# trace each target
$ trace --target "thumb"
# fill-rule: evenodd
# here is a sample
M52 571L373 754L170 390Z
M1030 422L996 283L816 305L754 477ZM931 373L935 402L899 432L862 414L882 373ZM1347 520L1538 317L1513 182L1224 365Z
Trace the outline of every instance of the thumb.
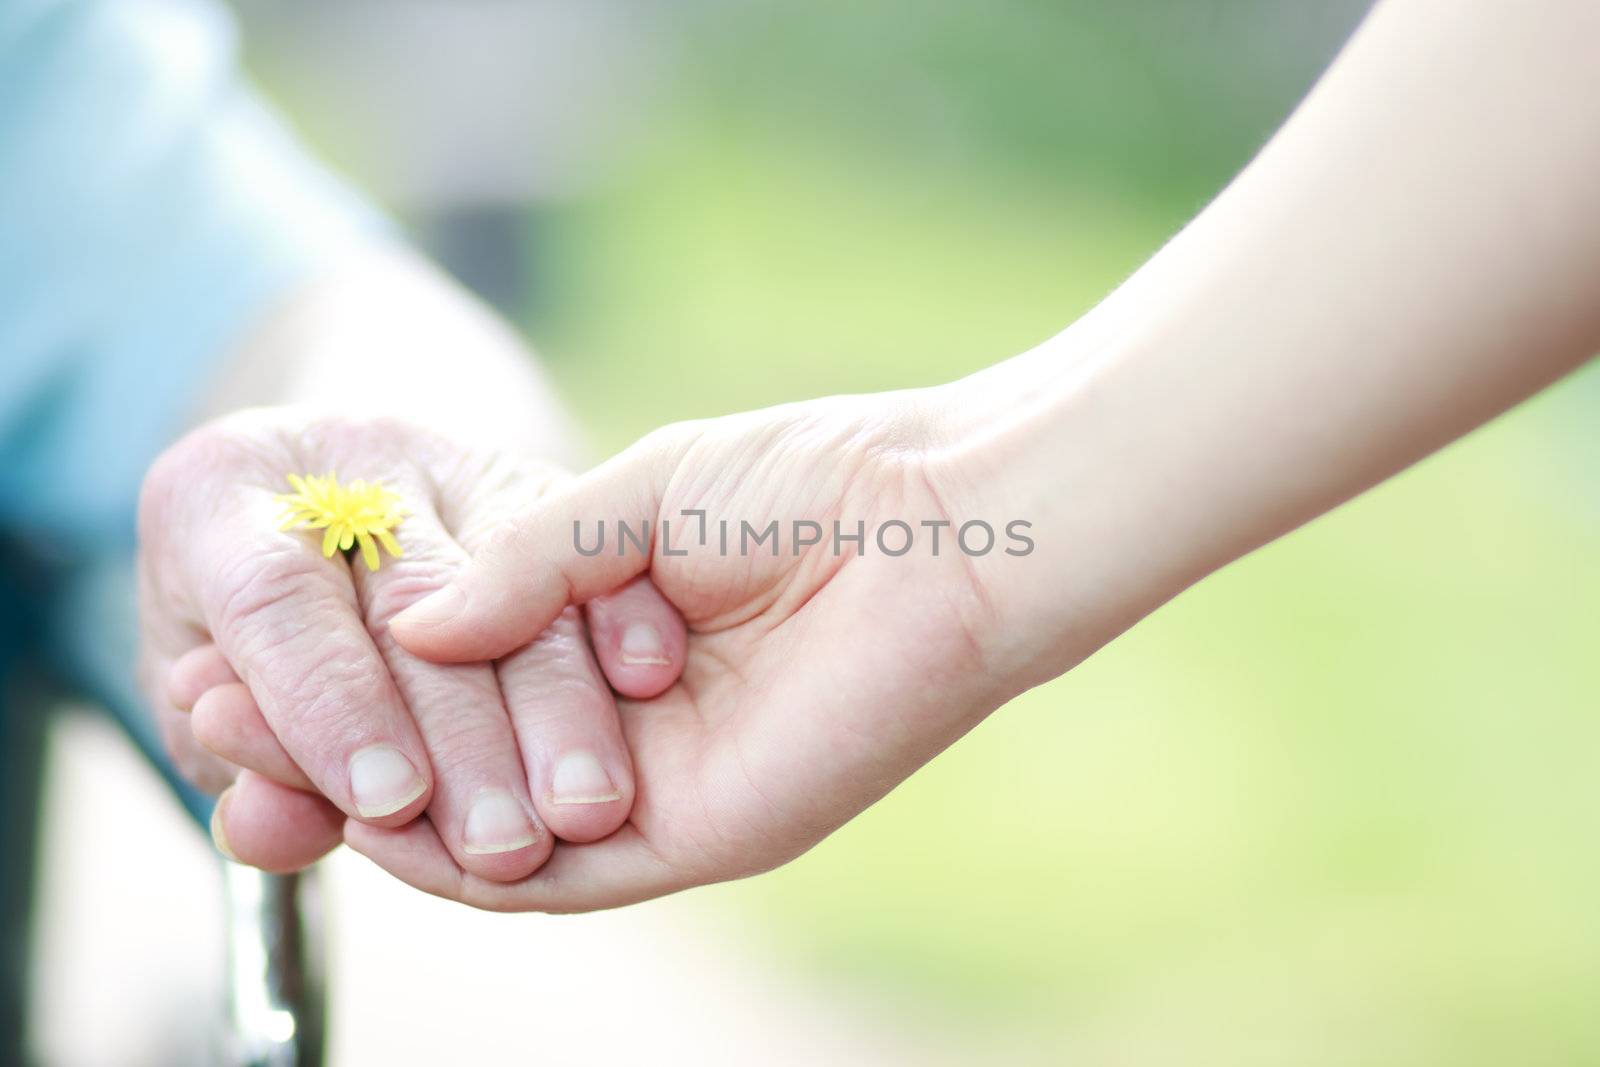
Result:
M562 484L498 529L449 584L396 615L390 622L391 633L404 648L421 657L443 663L494 660L535 639L568 607L616 589L651 566L655 521L663 491L683 449L667 442L682 437L658 432L589 472ZM637 544L618 538L616 545L586 556L579 551L579 531L601 521L610 526L619 521L652 531L642 551Z

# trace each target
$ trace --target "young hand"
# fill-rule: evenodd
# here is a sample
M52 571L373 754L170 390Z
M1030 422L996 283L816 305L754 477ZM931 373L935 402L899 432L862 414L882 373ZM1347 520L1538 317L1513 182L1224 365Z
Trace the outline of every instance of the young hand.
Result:
M792 858L870 804L1011 695L1013 682L997 667L1010 622L991 598L984 573L1011 564L1027 567L1025 531L962 479L963 465L942 454L941 417L925 393L828 400L667 428L591 473L551 491L490 535L445 591L393 619L390 629L399 645L433 661L459 663L494 658L522 644L575 603L588 602L591 621L605 612L594 597L645 572L690 625L682 679L655 699L617 702L637 781L634 809L619 832L593 844L560 844L541 872L518 883L493 883L461 865L435 827L346 824L346 841L403 880L431 892L496 909L576 910L615 905L764 870ZM618 540L620 520L636 535L648 524L647 550ZM575 550L574 523L585 550L593 550L601 521L606 543L591 557Z

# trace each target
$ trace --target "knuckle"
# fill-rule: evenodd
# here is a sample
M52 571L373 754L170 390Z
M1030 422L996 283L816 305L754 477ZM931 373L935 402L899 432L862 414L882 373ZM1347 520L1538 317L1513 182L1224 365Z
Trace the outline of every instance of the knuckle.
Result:
M388 675L366 635L351 618L346 624L338 616L345 610L336 599L315 588L319 581L290 565L256 570L239 583L220 608L218 628L238 650L241 662L252 665L250 685L259 686L265 703L298 722L318 724L317 744L362 736L374 702L387 694Z
M563 634L548 630L534 644L502 662L500 670L502 684L511 713L520 728L540 728L559 722L604 723L615 715L615 703L610 691L595 673L581 635Z
M363 614L370 632L376 637L386 631L389 620L409 606L446 585L459 569L459 565L440 556L408 553L407 557L386 561L383 570L377 577L364 580L362 586Z
M518 729L545 729L555 725L601 725L616 718L616 709L610 689L602 685L586 667L582 670L547 665L541 669L530 667L502 672L507 704Z
M571 473L555 465L519 456L507 456L496 452L462 449L441 466L436 483L439 487L441 515L449 528L456 531L458 543L476 552L504 525L522 519L533 511L535 503L571 478Z
M148 542L154 540L174 523L174 518L192 497L196 484L205 477L215 460L220 443L216 439L225 435L212 424L193 431L163 451L147 469L141 485L137 508L138 527L141 541Z
M368 735L375 700L386 693L388 682L386 670L370 651L338 632L307 634L283 648L283 670L274 673L263 684L279 707L297 723L316 731L317 736L301 740L320 749L340 741L354 741Z
M457 714L428 728L428 744L430 760L440 781L447 782L460 775L468 774L476 780L481 770L508 771L508 755L512 750L513 741L505 725L503 714L496 708L493 715ZM508 774L506 778L509 782L518 775Z
M610 697L602 694L597 684L591 680L571 677L558 677L545 680L535 695L523 700L511 695L513 717L520 729L543 730L555 725L590 725L603 723L614 713Z
M246 635L273 620L292 624L295 612L277 611L273 609L311 600L331 592L325 561L307 553L297 544L286 542L237 558L215 571L212 601L215 605L214 624L219 632L235 636Z
M192 486L195 479L212 471L232 469L242 465L272 465L277 446L276 436L266 431L257 412L241 412L211 421L192 430L170 446L153 461L146 480L159 488L175 489Z
M162 452L151 464L142 480L136 512L139 537L142 545L158 543L170 536L170 531L193 529L204 523L195 512L215 507L242 478L270 474L277 477L285 460L281 440L263 424L259 412L244 411L198 426Z

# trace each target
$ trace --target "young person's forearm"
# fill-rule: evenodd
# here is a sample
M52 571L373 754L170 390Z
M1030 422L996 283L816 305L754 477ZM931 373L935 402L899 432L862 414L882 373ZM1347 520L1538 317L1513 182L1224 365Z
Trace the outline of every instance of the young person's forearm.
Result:
M505 323L425 260L400 249L380 248L337 265L293 295L253 327L230 354L207 398L205 416L261 404L305 404L353 416L401 416L468 440L479 440L559 463L576 463L575 435L561 405L523 343Z
M1085 320L1039 349L970 381L996 400L981 463L1037 488L1012 502L1039 524L1039 551L1027 568L1008 567L1019 616L1051 637L1028 661L1029 682L1059 672L1198 578L1351 497L1508 408L1584 362L1600 345L1600 97L1594 72L1600 8L1573 0L1463 6L1443 0L1392 0L1381 4L1313 94L1255 162L1195 222ZM1023 574L1041 568L1060 577L1051 584Z

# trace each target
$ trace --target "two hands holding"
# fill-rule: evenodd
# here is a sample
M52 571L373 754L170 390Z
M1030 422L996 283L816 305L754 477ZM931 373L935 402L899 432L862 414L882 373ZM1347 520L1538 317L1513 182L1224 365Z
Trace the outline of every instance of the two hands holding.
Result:
M320 417L268 408L219 419L173 447L148 476L142 518L148 676L185 769L224 792L212 827L219 846L243 861L274 869L300 867L343 840L416 887L489 908L571 910L620 904L769 868L794 856L852 817L1021 687L993 665L1019 659L1020 641L1000 650L994 637L1037 631L1007 606L1004 569L1023 581L1027 557L1005 555L992 521L1005 501L982 492L983 472L957 455L953 411L938 391L811 403L662 430L588 475L572 478L474 449L400 421ZM320 535L275 529L275 482L294 469L356 471L401 493L412 511L399 528L404 554L375 569L319 552ZM987 510L989 533L958 537L958 515ZM740 523L777 531L755 546L739 545ZM618 521L646 534L646 545L618 541ZM724 550L719 517L732 518L733 544Z
M276 870L302 866L343 840L409 884L486 908L566 911L611 906L770 868L797 855L873 802L1017 692L1062 673L1193 582L1402 469L1575 369L1600 348L1600 219L1592 200L1600 143L1591 107L1593 7L1563 0L1460 11L1436 0L1380 4L1301 108L1252 163L1194 222L1090 314L1040 347L961 381L926 389L815 401L666 428L580 477L529 458L556 454L531 434L543 395L515 344L416 270L387 271L328 298L308 328L269 331L249 362L280 372L298 358L315 371L269 397L344 412L333 418L283 406L230 414L177 443L149 472L140 513L145 686L181 768L223 795L213 824L219 845L245 861ZM401 528L404 555L375 570L320 553L317 536L276 530L285 473L329 472L386 483L412 511Z

